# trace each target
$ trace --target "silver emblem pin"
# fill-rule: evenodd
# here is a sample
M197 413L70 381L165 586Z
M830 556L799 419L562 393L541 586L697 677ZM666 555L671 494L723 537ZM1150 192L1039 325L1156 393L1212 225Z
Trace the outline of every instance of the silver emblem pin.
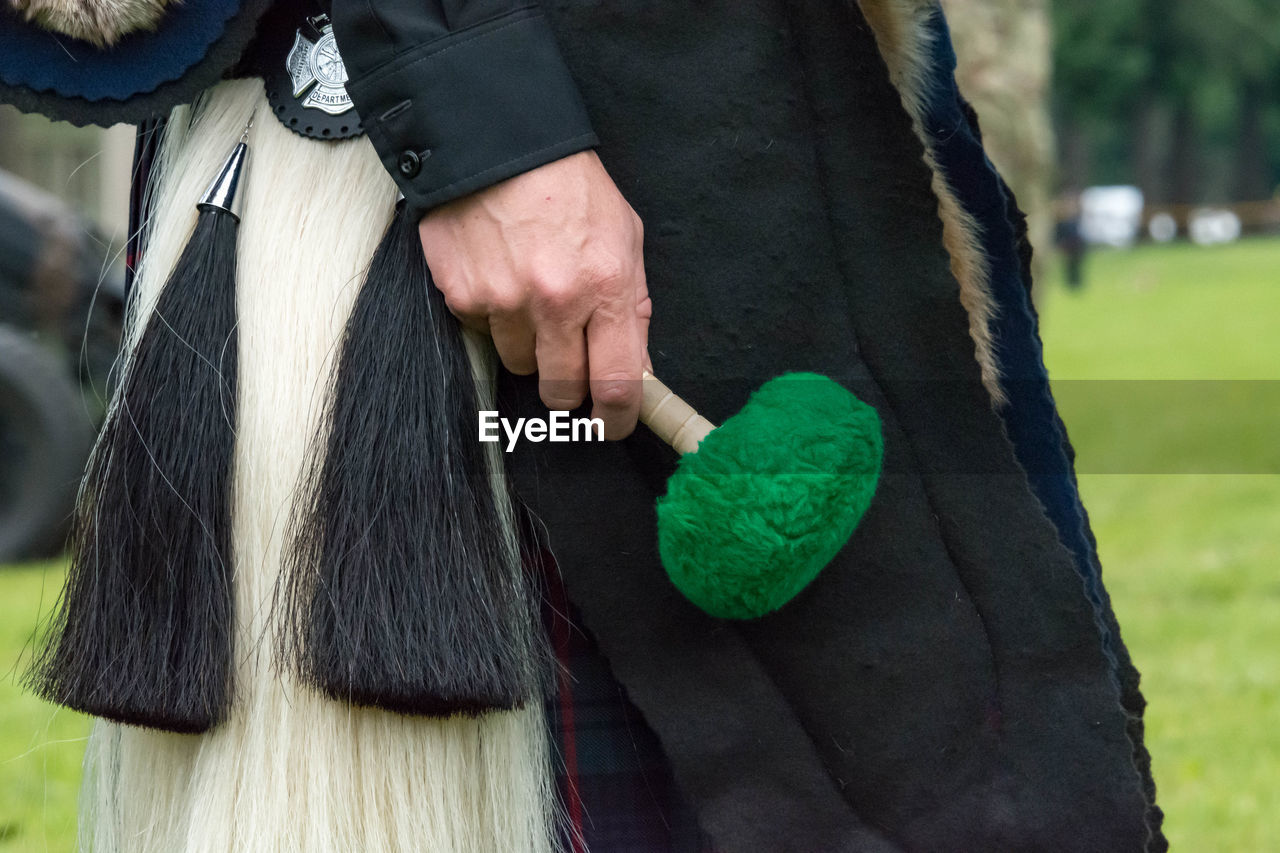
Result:
M348 77L327 17L323 15L309 20L321 37L313 42L301 28L297 31L294 44L286 59L286 68L293 84L293 98L302 98L301 107L320 110L330 115L341 115L354 107L345 87Z

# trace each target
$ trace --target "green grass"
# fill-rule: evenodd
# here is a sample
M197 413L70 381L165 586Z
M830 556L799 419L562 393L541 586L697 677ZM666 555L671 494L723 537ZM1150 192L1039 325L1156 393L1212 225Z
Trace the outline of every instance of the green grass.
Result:
M1280 380L1280 241L1253 241L1214 249L1178 246L1099 254L1089 260L1087 288L1078 293L1051 284L1041 300L1042 330L1049 364L1065 421L1077 446L1079 467L1082 473L1081 486L1100 545L1105 577L1127 643L1141 672L1148 702L1147 734L1168 835L1175 850L1234 853L1275 850L1280 833L1280 515L1280 469L1276 464L1280 382L1173 382L1153 380ZM1229 473L1161 473L1218 470Z
M75 840L76 794L79 783L81 758L89 724L87 717L42 702L21 690L17 680L29 656L32 631L43 613L51 608L61 585L64 570L61 563L0 568L0 853L62 853L73 849Z
M1099 254L1089 260L1087 289L1074 294L1052 281L1045 289L1041 306L1047 357L1066 421L1078 448L1082 487L1100 543L1108 587L1149 698L1148 737L1169 835L1176 849L1206 853L1248 853L1274 849L1280 834L1280 572L1280 475L1246 471L1279 471L1272 433L1280 420L1280 393L1261 380L1280 380L1280 242L1255 241L1212 250L1178 246ZM74 805L86 719L23 695L12 679L42 605L51 606L62 568L53 564L0 570L0 675L0 761L0 853L71 850L74 840ZM1222 379L1255 380L1253 384L1209 382ZM1200 384L1158 382L1154 380L1206 380ZM1161 473L1177 471L1225 471L1230 473Z
M1086 286L1082 292L1068 292L1056 281L1050 282L1042 297L1043 331L1054 379L1142 379L1159 380L1280 379L1280 340L1277 335L1277 320L1280 316L1280 240L1251 240L1212 249L1183 244L1094 253L1085 261Z

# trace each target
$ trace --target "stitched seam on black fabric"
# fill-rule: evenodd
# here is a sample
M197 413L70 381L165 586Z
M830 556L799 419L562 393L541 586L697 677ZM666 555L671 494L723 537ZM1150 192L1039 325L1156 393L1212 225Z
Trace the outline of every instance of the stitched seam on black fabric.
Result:
M366 11L370 18L376 22L383 36L385 44L394 45L395 41L392 37L382 18L378 13L373 0L365 0L365 5Z
M987 619L960 571L961 562L954 551L952 543L942 527L935 499L922 474L920 480L921 490L930 512L933 527L952 566L956 582L964 591L981 628L987 645L995 696L999 702L1002 697L1000 669ZM792 31L792 45L799 58L803 89L812 124L815 130L821 128L824 123L815 104L807 70L810 63L806 50L795 36L799 30L794 9L790 3L786 3L788 20ZM825 179L822 183L822 196L833 244L838 245L838 229L830 192L831 182ZM916 471L921 469L918 452L909 430L899 425ZM869 363L863 360L869 376L884 400L889 403L892 399ZM819 169L824 172L828 171L824 154L814 134L813 154ZM853 280L842 253L836 249L834 256L846 283ZM1003 742L1003 733L997 729L994 734L999 742ZM983 765L984 776L994 768ZM853 21L849 21L850 27L857 24Z
M409 53L393 59L380 68L364 76L359 83L362 88L404 71L414 66L437 58L452 50L472 41L534 19L540 16L540 10L533 6L526 6L499 17L476 24L469 28L436 41L431 42ZM508 18L512 18L497 26L492 25L497 22L503 21ZM448 43L438 47L440 41L444 41Z
M498 172L511 166L536 157L541 154L560 147L575 145L595 138L594 131L561 140L554 143L467 175L428 193L429 198L441 194L445 194L478 178L482 178L492 173Z

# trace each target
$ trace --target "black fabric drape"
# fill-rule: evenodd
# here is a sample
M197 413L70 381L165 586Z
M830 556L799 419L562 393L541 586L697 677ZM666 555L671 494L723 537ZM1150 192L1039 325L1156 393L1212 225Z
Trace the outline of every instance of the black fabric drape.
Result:
M982 386L921 147L857 9L821 0L614 4L559 2L546 7L600 138L600 156L646 224L646 266L656 309L650 344L656 373L717 421L739 409L752 388L789 369L830 374L877 407L884 423L887 469L875 501L851 543L810 589L778 613L752 623L724 623L706 617L679 597L658 566L652 504L673 466L672 453L642 430L622 445L520 445L513 461L520 494L545 521L570 594L621 681L660 739L704 826L726 850L1141 850L1146 843L1145 806L1118 696L1079 576L1029 487ZM501 397L513 416L540 412L534 383L506 376Z

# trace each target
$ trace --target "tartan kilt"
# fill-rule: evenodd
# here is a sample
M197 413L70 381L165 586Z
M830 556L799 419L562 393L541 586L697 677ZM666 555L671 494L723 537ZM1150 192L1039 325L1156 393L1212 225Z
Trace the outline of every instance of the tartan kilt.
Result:
M567 599L555 561L544 551L536 568L544 574L544 620L554 648L558 666L556 691L546 704L558 786L569 822L561 842L565 851L601 853L717 853L711 839L697 827L696 816L677 788L668 762L656 738L613 675L608 664Z

